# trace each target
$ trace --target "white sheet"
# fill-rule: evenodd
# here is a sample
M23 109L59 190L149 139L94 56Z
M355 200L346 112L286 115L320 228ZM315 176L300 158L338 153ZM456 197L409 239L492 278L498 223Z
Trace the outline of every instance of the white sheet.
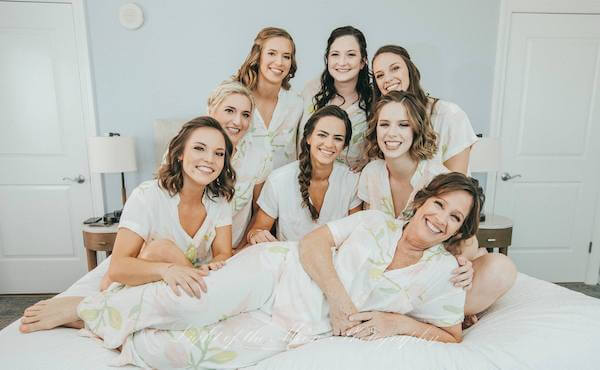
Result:
M434 343L407 337L399 337L373 342L363 342L347 338L332 338L309 344L273 357L256 365L251 369L387 369L391 368L436 369L598 369L600 365L598 354L600 347L600 300L519 273L515 287L492 307L475 326L465 332L462 344L448 344ZM63 328L24 335L18 332L18 321L0 331L0 365L7 369L113 369L105 364L117 353L103 348L98 340L78 336L77 330ZM96 291L101 277L108 267L108 259L77 282L62 295L86 295Z

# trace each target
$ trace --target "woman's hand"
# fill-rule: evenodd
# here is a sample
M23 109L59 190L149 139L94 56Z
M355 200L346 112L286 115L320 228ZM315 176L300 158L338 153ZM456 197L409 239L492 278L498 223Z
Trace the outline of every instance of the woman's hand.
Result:
M350 318L351 315L358 313L358 311L355 306L350 299L348 299L338 303L329 302L330 310L330 318L332 329L332 336L342 336L346 335L347 330L353 327L356 323L351 321Z
M398 328L402 323L404 316L405 315L394 313L375 311L368 311L355 314L350 317L350 319L353 323L353 327L346 331L346 335L354 337L363 340L373 340L387 337L397 335L399 331ZM356 322L361 322L357 324Z
M203 277L208 275L208 271L205 269L198 269L190 267L186 267L173 264L168 264L160 270L161 277L169 286L177 296L180 296L179 286L191 297L195 296L200 299L202 292L207 293L207 288L205 281L204 283Z
M202 270L206 271L213 270L217 270L223 267L226 263L225 261L217 261L206 264L202 264L199 268Z
M252 229L248 234L247 238L249 243L253 245L256 244L266 242L271 242L278 241L270 232L269 230L256 229Z
M457 268L452 271L452 276L450 280L454 285L455 287L460 288L467 290L471 289L474 272L471 261L470 261L465 257L459 254L456 258L459 265Z

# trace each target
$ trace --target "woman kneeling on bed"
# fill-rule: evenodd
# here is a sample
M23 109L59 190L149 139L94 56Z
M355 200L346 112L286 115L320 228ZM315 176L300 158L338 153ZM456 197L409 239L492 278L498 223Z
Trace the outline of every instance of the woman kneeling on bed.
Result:
M449 278L457 263L452 254L455 245L474 235L478 227L479 211L483 203L483 194L476 181L459 173L440 174L414 196L410 218L403 220L395 219L377 210L362 211L319 227L298 242L274 242L248 248L231 258L226 265L205 278L209 290L199 298L174 294L163 281L130 287L113 284L107 291L88 297L55 298L31 309L22 328L27 332L80 322L86 329L102 339L106 348L123 348L114 365L134 364L145 367L239 367L246 366L303 343L332 335L372 339L395 335L408 335L437 341L454 343L461 341L465 292L451 283Z

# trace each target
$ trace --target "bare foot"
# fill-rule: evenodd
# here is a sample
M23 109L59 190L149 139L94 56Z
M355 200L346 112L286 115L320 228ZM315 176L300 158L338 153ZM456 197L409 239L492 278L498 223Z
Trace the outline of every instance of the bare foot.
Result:
M42 330L46 330L65 325L71 327L83 327L81 322L81 326L77 326L80 319L77 315L77 306L84 297L59 297L41 301L27 308L24 313L19 330L23 333L27 333Z

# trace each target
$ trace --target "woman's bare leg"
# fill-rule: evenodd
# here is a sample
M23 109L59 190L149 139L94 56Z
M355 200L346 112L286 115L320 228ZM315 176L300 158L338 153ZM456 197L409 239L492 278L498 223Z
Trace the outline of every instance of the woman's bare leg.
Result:
M513 285L516 279L517 270L515 265L507 256L497 253L486 253L472 261L474 272L472 288L466 293L465 312L465 316L477 315L489 307L508 291Z
M27 333L42 330L47 330L61 326L65 326L79 328L83 328L83 323L77 315L77 307L84 297L58 297L47 300L43 300L26 309L19 328L20 332Z
M188 267L193 267L193 265L175 243L169 240L163 239L159 240L155 240L143 246L137 257L138 258L154 262L166 262ZM105 291L113 282L106 273L101 281L100 287L100 291Z

